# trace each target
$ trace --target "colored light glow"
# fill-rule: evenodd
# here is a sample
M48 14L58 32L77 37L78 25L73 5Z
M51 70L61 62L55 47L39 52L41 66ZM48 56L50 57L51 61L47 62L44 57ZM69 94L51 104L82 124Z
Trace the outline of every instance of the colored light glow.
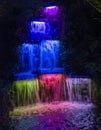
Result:
M47 43L58 44L59 44L59 40L46 40L45 42Z
M51 68L56 69L54 68L58 67L58 55L59 41L57 40L45 40L44 42L44 39L41 43L41 48L40 63L40 68L49 68L53 69Z
M14 92L14 95L12 95L13 97L13 103L16 107L16 104L18 106L31 104L35 102L40 100L38 93L39 89L39 83L37 78L36 78L32 80L18 80L13 82L12 88L12 92Z
M23 70L23 72L34 71L35 69L35 72L38 68L38 64L39 58L38 59L39 53L39 48L37 44L34 44L24 43L20 46L21 47L17 49L20 49L20 54L18 53L21 64L20 66Z
M19 74L19 78L20 76L21 75L21 77L24 75L28 77L27 75L27 73L29 76L30 77L32 77L31 72L36 72L40 69L43 74L45 70L45 73L54 72L56 73L57 71L58 73L62 70L58 67L58 56L59 44L59 40L43 40L40 45L40 46L37 44L23 43L18 49L18 57L19 55L20 64L18 65L19 69L18 71L22 69L23 74L22 74ZM23 73L27 72L26 74ZM30 72L29 75L28 73L29 72ZM39 52L40 50L40 54Z
M31 23L31 32L38 33L45 33L46 31L46 23L45 22L33 21Z
M54 73L56 74L43 74L38 77L31 80L20 80L14 81L12 86L12 90L10 90L14 93L12 93L13 101L12 101L15 106L18 106L32 104L36 102L45 101L45 102L50 101L54 101L67 100L71 101L86 102L90 102L91 100L91 83L90 79L74 78L66 78L66 75L62 74L58 73L60 74Z
M65 82L64 74L42 74L44 75L40 75L40 84L42 88L42 98L43 102L44 100L48 101L47 100L49 101L56 100L58 101L61 100L62 90L64 91L65 89L65 84L64 80ZM64 97L66 97L66 95L64 93L63 91Z
M66 80L66 84L68 92L69 97L69 101L73 101L74 100L82 102L81 101L91 102L91 80L86 78L67 78Z
M54 16L58 13L59 7L57 6L49 6L44 8L44 13L48 14L49 15Z
M64 77L64 74L44 74L40 75L41 86L42 85L44 87L49 87L49 86L53 87L57 87L58 89L59 85L60 81L61 82Z
M57 9L59 7L55 6L49 6L45 8L49 9Z
M41 77L40 78L44 80L45 79L51 79L52 78L56 79L60 79L65 75L63 74L43 74L39 76Z
M33 45L28 43L24 43L21 45L22 51L24 51L25 53L29 53L27 52L33 48Z

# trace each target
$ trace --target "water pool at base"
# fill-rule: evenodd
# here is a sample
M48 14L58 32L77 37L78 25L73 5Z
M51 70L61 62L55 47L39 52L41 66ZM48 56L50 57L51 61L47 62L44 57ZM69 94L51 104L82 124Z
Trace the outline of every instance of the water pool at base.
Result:
M27 106L25 107L21 107L15 108L13 112L10 112L11 119L10 117L9 122L9 126L11 129L12 130L101 130L101 112L100 108L96 106L91 103L87 104L82 103L78 103L74 102L75 103L65 102L53 102L49 103L40 103L32 105Z

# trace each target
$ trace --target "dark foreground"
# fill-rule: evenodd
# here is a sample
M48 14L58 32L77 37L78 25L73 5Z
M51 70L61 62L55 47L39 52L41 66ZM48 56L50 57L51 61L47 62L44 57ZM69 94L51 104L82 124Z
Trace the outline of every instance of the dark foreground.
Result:
M52 102L54 103L46 104L37 104L33 106L21 107L16 109L11 113L10 114L11 118L8 121L8 125L10 130L101 130L101 112L100 108L92 104L82 104L63 102Z

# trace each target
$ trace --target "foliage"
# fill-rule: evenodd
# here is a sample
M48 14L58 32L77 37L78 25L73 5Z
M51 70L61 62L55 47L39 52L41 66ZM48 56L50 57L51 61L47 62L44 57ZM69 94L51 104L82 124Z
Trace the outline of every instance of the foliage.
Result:
M101 1L99 0L87 0L87 3L88 1L91 5L92 6L100 13L101 13Z

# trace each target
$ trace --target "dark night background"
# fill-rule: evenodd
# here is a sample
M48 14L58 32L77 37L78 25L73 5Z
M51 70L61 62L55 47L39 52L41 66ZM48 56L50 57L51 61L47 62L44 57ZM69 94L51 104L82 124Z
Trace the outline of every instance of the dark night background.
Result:
M46 0L48 1L42 0L2 0L0 3L0 119L1 117L0 124L8 115L8 114L10 107L9 94L9 90L11 83L13 79L14 68L16 61L16 53L15 55L16 48L20 43L28 39L28 25L29 20L33 18L38 16L38 12L37 9L39 9L43 6L47 6L47 5L56 3L57 4L63 9L64 23L64 27L63 29L64 31L61 37L62 45L60 51L60 63L65 69L67 74L83 75L88 76L96 82L98 95L96 97L96 103L101 105L101 12L94 8L90 3L85 0L62 0L64 1L58 0L50 0L52 1ZM101 6L101 3L99 2L99 6ZM37 10L37 14L35 13Z

